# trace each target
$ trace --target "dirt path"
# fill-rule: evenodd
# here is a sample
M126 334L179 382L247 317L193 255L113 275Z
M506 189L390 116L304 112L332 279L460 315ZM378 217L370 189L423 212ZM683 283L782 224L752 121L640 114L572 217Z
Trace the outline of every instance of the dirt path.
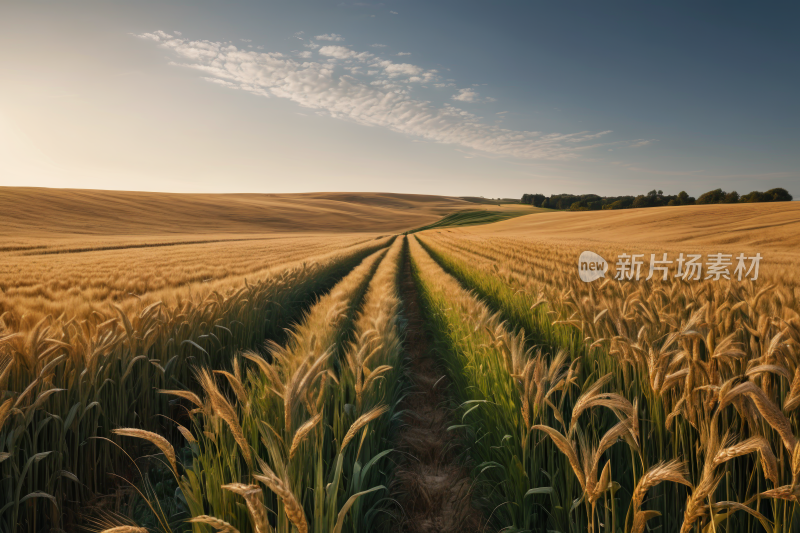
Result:
M402 512L394 531L420 533L477 532L481 530L482 520L481 514L471 506L470 480L468 471L456 463L454 435L446 429L452 424L446 400L448 380L443 371L438 368L425 333L409 262L406 257L403 274L402 295L406 317L408 321L405 347L409 363L409 370L412 387L401 408L407 410L398 438L398 447L404 459L398 467L392 490L393 496L401 505Z

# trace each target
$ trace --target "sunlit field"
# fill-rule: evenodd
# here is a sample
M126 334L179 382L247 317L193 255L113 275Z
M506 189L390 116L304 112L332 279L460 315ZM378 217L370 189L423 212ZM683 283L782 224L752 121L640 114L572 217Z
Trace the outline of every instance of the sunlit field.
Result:
M433 2L417 0L199 1L0 0L0 416L0 533L800 533L800 68L800 2L674 1L665 2L531 1Z
M771 237L760 247L751 213L744 239L731 240L706 233L697 219L735 215L731 209L712 208L687 210L694 224L664 228L682 236L672 242L635 242L646 235L631 230L630 213L609 215L606 227L598 223L586 236L567 227L581 222L574 218L529 217L482 228L422 233L411 248L422 297L428 302L434 333L448 348L446 362L453 376L472 459L479 465L476 496L507 527L568 531L645 531L647 527L670 531L789 531L797 528L798 430L800 311L796 252L778 244L781 235L791 240L799 217L760 211L778 227L759 229ZM701 280L656 279L636 281L616 281L613 263L606 279L584 284L577 275L577 257L588 248L615 262L618 254L669 250L674 260L680 248L689 253L713 247L714 252L764 251L765 261L757 281ZM729 225L721 230L741 235L743 228ZM700 247L697 243L716 238L723 242Z
M186 299L201 300L214 291L223 293L244 286L245 280L256 281L269 276L271 271L366 242L377 236L337 235L312 235L229 238L160 242L114 244L108 249L89 250L73 244L67 249L47 248L30 251L0 251L0 313L9 312L5 319L7 326L25 330L47 316L53 317L87 318L94 312L108 312L115 305L126 310L160 301L173 304Z
M595 213L569 213L493 206L476 218L474 209L452 215L407 205L407 218L383 232L359 219L329 231L247 231L235 224L226 232L192 232L188 221L176 221L181 233L81 233L40 228L0 252L0 531L212 532L530 531L535 532L797 532L800 489L800 316L797 239L800 212L793 204L746 206L691 206ZM650 253L675 259L682 254L732 254L727 279L676 279L674 262L647 281ZM578 256L587 249L607 259L609 270L602 279L583 283L578 274ZM644 254L641 279L618 279L620 254ZM759 271L734 272L738 253L749 259L760 253ZM427 200L454 214L467 201L432 197Z

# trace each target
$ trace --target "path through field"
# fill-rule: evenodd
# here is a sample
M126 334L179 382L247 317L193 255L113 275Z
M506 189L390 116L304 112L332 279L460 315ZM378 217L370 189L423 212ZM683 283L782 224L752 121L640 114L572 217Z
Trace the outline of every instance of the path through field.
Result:
M393 496L400 502L403 514L395 531L421 533L476 532L481 530L481 514L471 506L469 472L457 463L453 433L446 430L452 424L446 400L448 379L437 365L424 329L408 257L403 270L402 294L407 323L406 348L409 360L410 377L412 388L402 406L406 413L400 433L398 447L405 459L398 468Z

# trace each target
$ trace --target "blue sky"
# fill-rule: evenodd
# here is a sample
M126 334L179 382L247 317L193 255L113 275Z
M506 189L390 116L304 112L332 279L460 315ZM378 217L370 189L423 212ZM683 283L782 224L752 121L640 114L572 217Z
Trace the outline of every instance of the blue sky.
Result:
M718 187L743 193L781 186L800 196L799 66L800 32L795 31L800 9L791 3L697 2L479 2L457 1L315 2L274 0L267 2L147 2L5 2L0 9L0 66L5 74L0 91L0 184L196 192L382 191L516 198L524 193L638 194L653 188L697 194Z

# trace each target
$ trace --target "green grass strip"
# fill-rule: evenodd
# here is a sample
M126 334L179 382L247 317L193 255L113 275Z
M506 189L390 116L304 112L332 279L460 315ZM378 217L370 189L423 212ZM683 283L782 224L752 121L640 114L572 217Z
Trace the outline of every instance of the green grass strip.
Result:
M494 211L469 209L452 213L433 223L410 230L406 233L414 233L430 229L467 226L488 224L502 221L526 215L533 214L537 212L530 209L507 211Z

